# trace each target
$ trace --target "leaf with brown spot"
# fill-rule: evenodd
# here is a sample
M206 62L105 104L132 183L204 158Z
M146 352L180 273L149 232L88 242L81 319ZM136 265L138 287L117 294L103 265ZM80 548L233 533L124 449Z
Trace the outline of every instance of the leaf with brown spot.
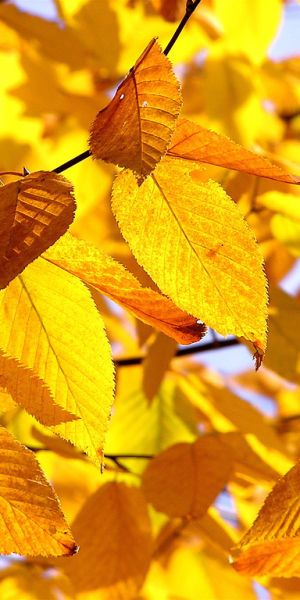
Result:
M0 256L0 288L2 289L28 265L65 233L73 220L75 208L72 185L63 177L54 173L40 171L27 176L15 182L10 183L0 188L0 233L1 237Z
M157 42L153 39L118 88L114 97L108 106L99 112L91 128L90 141L90 149L93 157L132 169L142 180L153 171L156 165L166 153L181 107L181 94L179 84L174 74L169 60L162 52Z
M197 124L185 119L180 119L177 124L175 132L170 146L168 150L168 154L174 157L197 161L243 172L254 175L288 183L300 184L300 178L289 174L268 159L243 147L227 137L206 129Z

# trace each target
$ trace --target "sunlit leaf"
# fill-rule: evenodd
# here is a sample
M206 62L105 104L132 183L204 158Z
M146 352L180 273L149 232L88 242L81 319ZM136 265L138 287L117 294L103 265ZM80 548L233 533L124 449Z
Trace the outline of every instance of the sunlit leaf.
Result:
M1 483L0 509L1 517L1 531L0 552L6 554L15 553L36 556L41 555L46 556L73 555L77 549L75 542L62 513L53 490L45 479L33 453L28 450L16 441L8 431L1 427L0 431Z
M139 187L132 172L126 171L118 176L114 183L112 203L121 230L137 259L147 271L165 294L171 297L178 306L204 321L223 335L232 334L243 336L263 350L265 346L266 330L266 287L261 258L252 233L243 219L237 207L221 188L213 181L195 180L189 173L196 166L183 160L166 157L153 174Z
M171 340L163 334L158 334L153 342L150 346L146 357L143 362L143 387L146 397L150 400L152 400L158 390L171 361L177 349L177 345Z
M52 423L58 433L86 452L95 460L101 460L103 442L112 401L113 383L113 372L110 349L104 332L102 320L91 299L88 291L82 282L45 260L40 258L31 265L1 293L0 312L1 318L0 347L8 360L3 362L2 376L10 375L11 364L13 360L16 375L15 394L13 398L48 426L51 413L47 397L59 408L73 415L73 421L62 419L67 422L60 424ZM44 383L45 393L43 393L43 385L36 385L30 378L30 373Z
M98 114L92 126L90 140L90 146L93 156L131 169L137 173L142 179L152 171L165 153L175 127L175 123L181 107L181 97L178 84L168 59L162 52L156 41L152 40L125 79L118 88L116 94L110 104Z
M0 263L0 287L3 288L31 262L59 238L68 228L74 217L75 203L72 193L73 189L71 184L63 177L54 173L38 172L27 176L20 180L0 187L0 229L2 233Z

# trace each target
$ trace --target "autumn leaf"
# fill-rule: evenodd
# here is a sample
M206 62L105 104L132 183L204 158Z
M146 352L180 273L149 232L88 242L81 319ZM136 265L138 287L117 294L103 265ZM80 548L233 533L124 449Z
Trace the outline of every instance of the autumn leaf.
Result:
M211 504L226 484L232 472L232 452L215 437L207 435L199 438L194 444L180 443L172 446L161 453L150 462L144 473L142 483L143 490L148 501L152 503L156 510L163 512L172 517L180 517L189 516L194 518L203 516Z
M288 183L300 184L300 178L289 174L266 158L243 147L224 135L220 135L186 119L180 119L177 124L171 144L168 150L169 155L179 158L211 164L243 172L254 175Z
M72 555L77 551L77 547L63 515L53 490L45 479L34 455L17 441L6 429L0 427L1 494L0 499L1 529L0 552L5 554L16 553L31 556L51 556Z
M223 335L233 334L244 337L262 350L265 346L266 332L266 307L267 299L265 278L262 267L262 260L253 235L236 206L216 182L192 178L191 173L196 163L190 164L183 160L166 157L153 174L140 187L131 171L122 172L113 183L112 206L122 233L140 264L145 268L164 294L168 296L181 308L203 321Z
M171 340L163 334L158 334L149 348L146 356L143 362L143 387L146 397L151 401L156 394L161 384L172 359L176 353L177 345Z
M55 431L92 457L96 462L101 462L102 448L113 396L113 371L110 348L104 330L102 320L88 292L83 283L44 259L40 258L32 264L0 294L0 348L7 358L2 363L1 377L10 377L11 363L14 362L15 385L9 391L15 390L14 400L19 403L38 419L47 425L52 424ZM57 415L53 408L53 403L65 411L66 419L61 418L61 423L48 421ZM50 399L52 406L46 401ZM40 384L41 379L45 386Z
M300 575L299 561L300 557L300 540L299 531L300 507L299 464L296 464L283 478L278 481L267 498L252 527L243 537L237 546L232 550L235 569L242 573L253 576L270 575L281 577L291 577Z
M97 248L83 240L79 240L68 233L63 237L45 253L46 259L80 278L129 310L143 321L152 325L177 341L182 344L188 344L200 340L206 332L205 326L197 323L196 319L183 312L167 298L152 289L142 286L138 280L121 264Z
M75 204L72 185L63 177L54 173L42 172L36 172L17 181L0 187L0 231L1 235L0 274L0 287L3 288L31 262L59 238L68 228L74 218Z
M77 593L89 592L104 599L119 598L134 598L143 580L150 561L152 545L149 519L145 500L140 489L117 482L110 482L100 487L95 493L90 496L73 523L72 528L80 546L80 552L72 562L65 562L65 570L74 586Z
M90 148L93 156L131 169L137 173L140 179L144 179L155 167L165 153L169 144L181 106L181 96L178 83L172 70L171 65L154 38L150 43L122 83L118 88L114 98L106 108L99 112L91 128L90 141Z
M164 18L168 21L172 22L176 21L180 19L184 16L186 7L186 0L151 0L154 7L161 15Z

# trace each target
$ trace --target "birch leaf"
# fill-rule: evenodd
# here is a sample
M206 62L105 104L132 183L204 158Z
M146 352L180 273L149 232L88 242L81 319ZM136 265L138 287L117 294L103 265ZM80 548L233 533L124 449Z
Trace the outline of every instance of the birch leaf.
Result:
M18 181L10 183L0 188L0 231L1 235L0 276L0 288L3 288L30 263L35 259L61 236L66 231L73 220L75 208L75 202L72 194L73 190L72 185L63 177L54 173L46 172L36 172Z
M40 258L32 264L0 294L0 317L1 321L0 348L7 358L15 360L23 370L20 373L20 378L29 370L43 382L52 401L77 419L56 425L53 429L99 463L113 395L113 371L110 348L104 330L102 320L84 284L59 268ZM35 396L29 397L32 387L20 384L17 388L15 400L31 411L34 416L44 422L46 410L42 403L46 396L42 392L42 386L34 386Z
M53 490L44 477L34 454L21 445L6 429L0 426L0 476L1 484L0 507L0 552L4 554L16 553L31 556L50 556L73 555L77 550L76 544L65 520Z
M174 339L181 344L188 344L200 340L206 332L205 326L197 323L196 319L183 312L168 299L158 292L143 286L124 266L94 246L67 233L53 246L47 252L45 256L48 260L80 278L84 281L123 306L128 310L132 312L141 320L152 325Z
M182 517L186 516L199 517L203 516L216 497L227 483L232 471L232 458L231 451L216 438L209 435L200 437L194 444L180 443L172 446L161 453L150 462L143 475L143 489L148 501L152 503L156 510L163 512L172 517Z
M300 536L299 532L300 518L300 467L298 463L280 480L276 484L266 500L253 525L241 540L238 546L233 549L234 563L236 570L251 576L271 575L281 577L287 577L300 576Z
M153 174L140 187L131 171L124 171L116 179L113 187L112 206L121 230L138 261L146 270L164 294L168 296L181 308L203 321L223 335L234 334L245 338L264 351L266 335L266 282L262 266L262 260L253 234L242 217L238 208L217 183L192 178L190 171L196 166L183 160L166 157Z
M181 106L181 95L178 82L175 77L169 60L162 52L155 39L153 39L118 88L114 98L106 108L99 112L91 128L90 147L93 156L133 170L143 179L152 171L165 153L169 144Z
M289 183L300 184L300 178L289 174L266 158L247 149L225 136L206 129L197 124L185 119L180 119L177 124L176 128L168 154L175 157L212 164L218 166L243 172L261 177L269 178L278 181Z

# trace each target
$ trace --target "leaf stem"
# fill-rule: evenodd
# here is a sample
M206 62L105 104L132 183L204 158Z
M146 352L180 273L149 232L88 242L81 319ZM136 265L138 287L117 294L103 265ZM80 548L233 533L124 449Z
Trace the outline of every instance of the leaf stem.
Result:
M167 56L177 40L180 35L186 24L197 7L200 4L201 0L187 0L186 5L186 11L184 16L178 26L171 39L167 45L163 53Z
M215 340L212 342L202 343L198 345L191 345L185 348L181 348L176 352L175 357L181 357L189 355L225 348L238 345L241 343L237 338L230 338L232 339L219 340ZM143 356L135 356L137 357L122 358L114 360L115 365L119 367L130 366L138 365L142 363L145 357Z
M175 32L164 50L164 54L167 55L170 51L174 45L185 26L191 16L199 4L200 4L201 0L187 0L186 5L186 11L184 16L178 26ZM61 173L66 170L91 156L91 151L87 150L76 156L55 168L52 172Z

